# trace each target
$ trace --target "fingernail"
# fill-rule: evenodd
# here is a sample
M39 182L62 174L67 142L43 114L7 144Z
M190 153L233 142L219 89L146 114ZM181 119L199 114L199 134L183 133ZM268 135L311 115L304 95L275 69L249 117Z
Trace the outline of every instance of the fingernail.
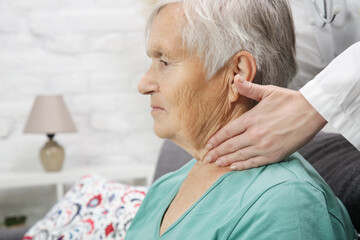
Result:
M221 166L222 165L222 161L220 160L218 160L214 163L218 166Z
M209 150L213 149L213 145L212 144L208 144L204 147L208 150Z
M235 171L237 170L237 167L235 166L230 166L230 170Z
M213 159L211 155L209 155L205 157L204 161L210 163Z

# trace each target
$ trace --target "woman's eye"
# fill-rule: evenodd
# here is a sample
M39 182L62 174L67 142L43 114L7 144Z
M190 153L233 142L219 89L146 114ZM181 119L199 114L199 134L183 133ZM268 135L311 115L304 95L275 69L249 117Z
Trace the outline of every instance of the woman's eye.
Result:
M163 60L160 60L160 63L164 66L168 66L169 64L169 63Z

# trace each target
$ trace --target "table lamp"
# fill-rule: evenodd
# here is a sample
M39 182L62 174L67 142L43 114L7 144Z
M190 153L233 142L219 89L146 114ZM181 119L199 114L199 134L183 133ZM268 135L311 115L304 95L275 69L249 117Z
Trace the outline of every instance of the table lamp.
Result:
M53 140L56 133L65 132L76 132L76 128L72 120L69 112L63 100L62 96L37 96L26 124L24 131L24 133L45 133L48 137L48 142L44 145L40 151L40 158L43 166L46 171L60 171L63 164L65 155L64 150L57 142Z

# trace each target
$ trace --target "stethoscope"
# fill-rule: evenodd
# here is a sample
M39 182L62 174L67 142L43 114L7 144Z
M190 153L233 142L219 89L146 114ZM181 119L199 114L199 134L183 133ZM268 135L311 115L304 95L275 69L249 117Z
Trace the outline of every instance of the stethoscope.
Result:
M333 7L333 0L323 0L323 9L321 9L316 1L317 0L311 0L316 11L322 23L317 23L313 22L312 24L318 26L316 27L322 28L326 26L326 24L330 24L333 23L336 17L340 12L342 10L340 6L337 5ZM360 15L360 0L348 0L348 3L355 12L359 15Z
M316 1L317 0L312 0L312 2L316 11L322 22L321 24L317 23L318 24L313 23L320 28L322 28L326 26L326 24L331 24L335 19L337 15L341 10L339 6L335 6L337 7L333 8L333 0L323 0L323 10L321 9Z

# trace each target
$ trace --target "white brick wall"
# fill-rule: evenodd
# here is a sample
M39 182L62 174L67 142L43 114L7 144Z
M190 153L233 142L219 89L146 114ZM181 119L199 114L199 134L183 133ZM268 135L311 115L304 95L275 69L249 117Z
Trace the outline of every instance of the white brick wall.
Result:
M156 137L152 130L152 120L149 107L149 97L144 97L137 93L136 85L150 62L145 55L144 30L147 9L146 0L0 0L0 172L19 170L38 170L42 168L37 153L47 139L43 135L23 135L23 129L36 94L59 94L63 95L79 131L74 134L57 134L56 139L66 149L65 169L87 165L136 162L155 164L162 141ZM3 215L26 213L41 216L42 212L31 209L31 203L37 202L49 207L49 198L35 200L36 196L45 190L39 188L38 192L22 190L23 195L17 191L0 191L0 221ZM16 197L29 198L20 209L12 203ZM42 211L48 210L43 206Z

